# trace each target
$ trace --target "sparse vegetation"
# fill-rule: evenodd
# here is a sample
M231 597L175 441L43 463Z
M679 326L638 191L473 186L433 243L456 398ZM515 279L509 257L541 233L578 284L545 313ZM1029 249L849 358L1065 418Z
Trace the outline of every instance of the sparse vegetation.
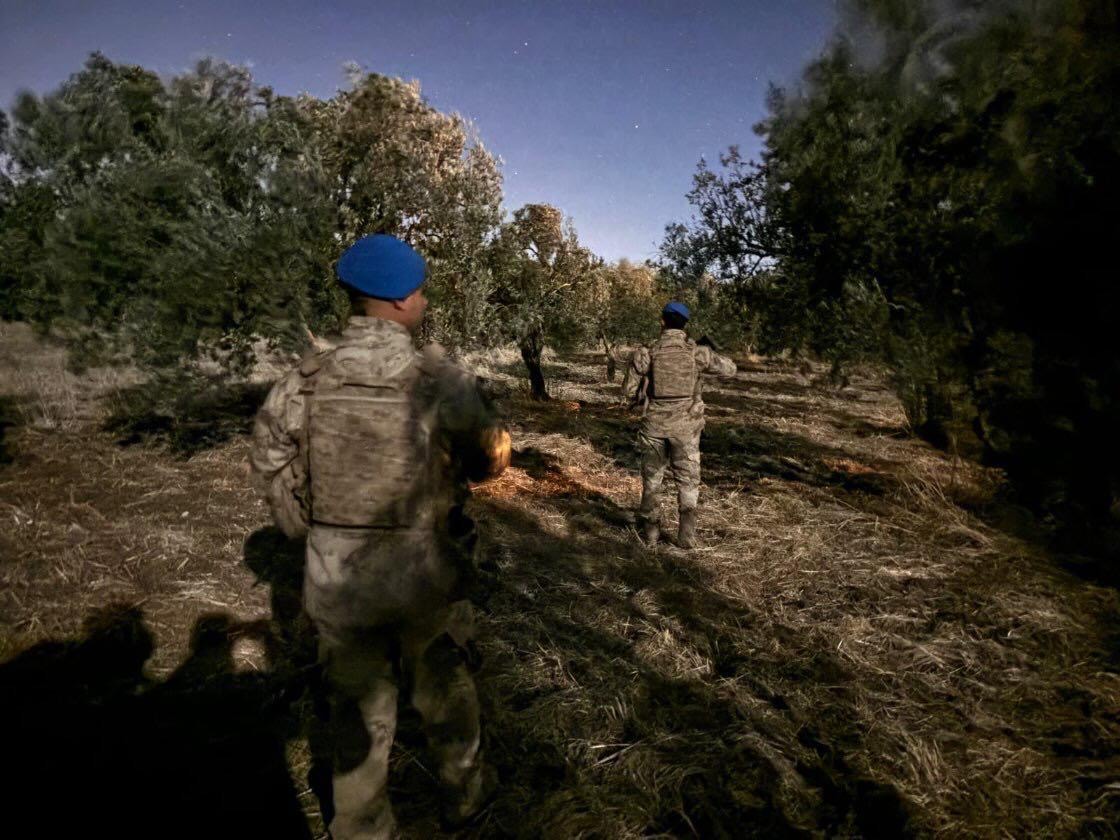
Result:
M331 273L341 247L370 232L402 235L426 255L433 306L424 331L482 374L514 429L513 466L470 501L483 530L480 684L488 755L503 776L502 795L465 837L1117 836L1120 823L1120 678L1117 667L1120 535L1120 360L1112 334L1120 304L1110 270L1120 165L1115 99L1120 72L1116 3L1080 0L979 4L851 0L836 38L795 89L773 92L758 163L731 147L715 167L701 160L689 196L695 218L667 226L659 264L606 263L581 244L573 221L551 204L529 204L503 218L500 165L461 117L432 108L415 84L351 68L349 86L329 99L278 96L242 68L207 60L173 80L96 55L50 95L24 95L0 121L0 599L0 709L14 782L5 825L18 836L42 833L25 803L46 778L73 797L56 820L77 832L151 836L154 822L176 817L188 835L324 837L314 641L301 610L302 546L279 535L249 477L245 432L266 389L306 345L337 326L349 306ZM631 511L640 493L632 419L617 406L614 366L652 333L667 295L692 307L691 329L738 355L740 375L708 387L700 551L637 544ZM414 720L403 716L393 755L392 794L407 836L436 836L433 779Z
M481 673L487 751L503 775L503 793L471 836L773 836L807 831L831 836L1111 835L1120 814L1120 690L1113 660L1120 595L1065 571L1046 550L997 528L1000 473L956 460L905 434L902 408L883 381L857 374L843 393L813 388L793 363L749 361L738 378L710 389L700 551L644 550L634 543L629 514L639 493L631 420L613 407L615 389L603 383L601 353L544 358L556 399L540 404L515 388L503 404L516 434L514 465L499 481L479 486L471 506L483 524L488 577L482 612ZM133 772L113 757L139 755L157 701L166 732L195 731L191 741L168 740L157 762L184 762L200 774L180 793L160 787L157 801L173 809L206 778L193 820L229 820L232 802L206 767L237 743L241 797L266 796L278 804L273 829L296 837L303 820L323 835L313 784L314 713L305 688L312 656L299 617L299 550L285 549L248 481L245 438L203 439L184 456L153 439L127 447L86 418L63 435L22 422L8 432L0 514L10 524L1 535L0 682L7 707L28 701L28 674L76 685L23 714L27 733L88 695L78 740L112 736L117 747L76 757L92 779L109 769L126 786ZM433 790L415 721L405 716L392 763L394 798L408 836L433 836ZM124 695L97 677L99 657L136 646L109 646L82 623L110 602L137 607L116 635L151 634L142 679ZM522 382L516 350L467 357L495 380ZM76 641L49 656L44 646L62 638ZM196 716L201 701L214 721L208 730ZM20 755L25 769L54 758ZM267 712L240 718L242 703Z
M843 24L828 51L808 66L799 84L772 92L768 117L757 127L765 142L761 161L751 163L733 146L715 167L701 160L690 196L695 218L668 227L662 253L673 278L703 286L707 272L722 282L757 320L757 346L764 352L810 353L831 363L833 379L842 382L844 366L873 358L889 365L911 429L938 445L1007 469L1019 498L1040 513L1069 544L1120 559L1120 450L1113 439L1120 415L1117 349L1110 337L1120 306L1109 266L1116 229L1120 143L1114 92L1120 71L1116 4L1097 0L987 3L854 0L843 5Z

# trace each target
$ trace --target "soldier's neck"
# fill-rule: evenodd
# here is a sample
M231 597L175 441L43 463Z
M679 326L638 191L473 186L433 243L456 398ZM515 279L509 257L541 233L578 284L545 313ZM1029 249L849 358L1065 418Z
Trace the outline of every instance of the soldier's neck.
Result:
M409 330L409 325L405 320L405 314L390 301L368 298L363 298L354 302L352 310L353 315L378 318L396 323Z

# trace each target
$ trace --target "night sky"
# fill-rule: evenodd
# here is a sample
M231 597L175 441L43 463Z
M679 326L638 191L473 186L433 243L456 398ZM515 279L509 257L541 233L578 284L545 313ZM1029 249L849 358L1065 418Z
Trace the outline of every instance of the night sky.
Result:
M342 65L351 59L370 71L420 80L425 97L441 111L456 111L473 121L486 146L503 159L507 211L529 202L550 202L574 218L581 240L604 257L642 259L654 255L666 223L689 215L685 196L696 162L736 143L754 156L760 145L751 128L764 114L768 83L795 83L804 64L822 49L836 21L835 0L743 0L723 2L346 2L253 2L249 0L0 0L0 106L8 107L19 89L48 92L79 68L90 51L101 50L112 60L139 64L168 76L183 71L206 54L251 67L256 80L286 95L305 91L326 98L345 83Z

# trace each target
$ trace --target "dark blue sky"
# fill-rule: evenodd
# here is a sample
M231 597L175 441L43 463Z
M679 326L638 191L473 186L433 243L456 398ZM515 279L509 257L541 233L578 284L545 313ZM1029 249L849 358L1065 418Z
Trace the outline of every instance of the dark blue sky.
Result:
M76 70L92 50L172 76L206 54L251 66L256 80L288 95L304 90L325 98L344 83L343 63L352 59L371 71L420 80L425 97L440 110L456 111L473 120L486 146L503 159L507 210L531 201L553 203L574 219L582 241L607 258L653 256L666 223L688 216L686 195L695 164L702 155L711 160L733 142L755 155L760 145L751 128L764 114L767 85L795 82L802 66L822 49L836 20L835 0L740 0L736 2L421 2L257 2L253 0L0 0L0 101L6 108L20 88L47 92Z

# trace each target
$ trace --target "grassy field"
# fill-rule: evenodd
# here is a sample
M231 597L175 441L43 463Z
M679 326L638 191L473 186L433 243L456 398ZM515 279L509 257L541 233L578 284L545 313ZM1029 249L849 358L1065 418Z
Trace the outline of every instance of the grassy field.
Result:
M736 379L710 383L699 550L643 549L634 540L632 514L640 490L632 419L613 406L618 387L602 382L602 358L591 354L550 360L555 401L541 405L525 399L512 355L474 358L480 371L516 385L502 405L514 430L514 465L501 479L478 487L471 505L483 528L488 587L480 599L480 685L487 754L503 776L502 794L467 837L1116 836L1120 812L1119 593L1076 577L1043 549L994 525L1000 475L953 459L905 435L899 405L875 377L858 377L842 392L816 387L800 370L776 361L745 359ZM299 610L299 552L273 532L246 468L248 409L264 385L248 386L212 417L123 426L105 424L135 379L105 371L76 378L64 371L60 355L17 326L3 325L0 346L0 711L9 730L7 762L23 770L4 813L17 816L42 779L64 786L87 824L109 824L117 836L324 836L316 790L318 720L308 691L313 644ZM415 718L403 712L390 784L405 835L436 835L434 786Z

